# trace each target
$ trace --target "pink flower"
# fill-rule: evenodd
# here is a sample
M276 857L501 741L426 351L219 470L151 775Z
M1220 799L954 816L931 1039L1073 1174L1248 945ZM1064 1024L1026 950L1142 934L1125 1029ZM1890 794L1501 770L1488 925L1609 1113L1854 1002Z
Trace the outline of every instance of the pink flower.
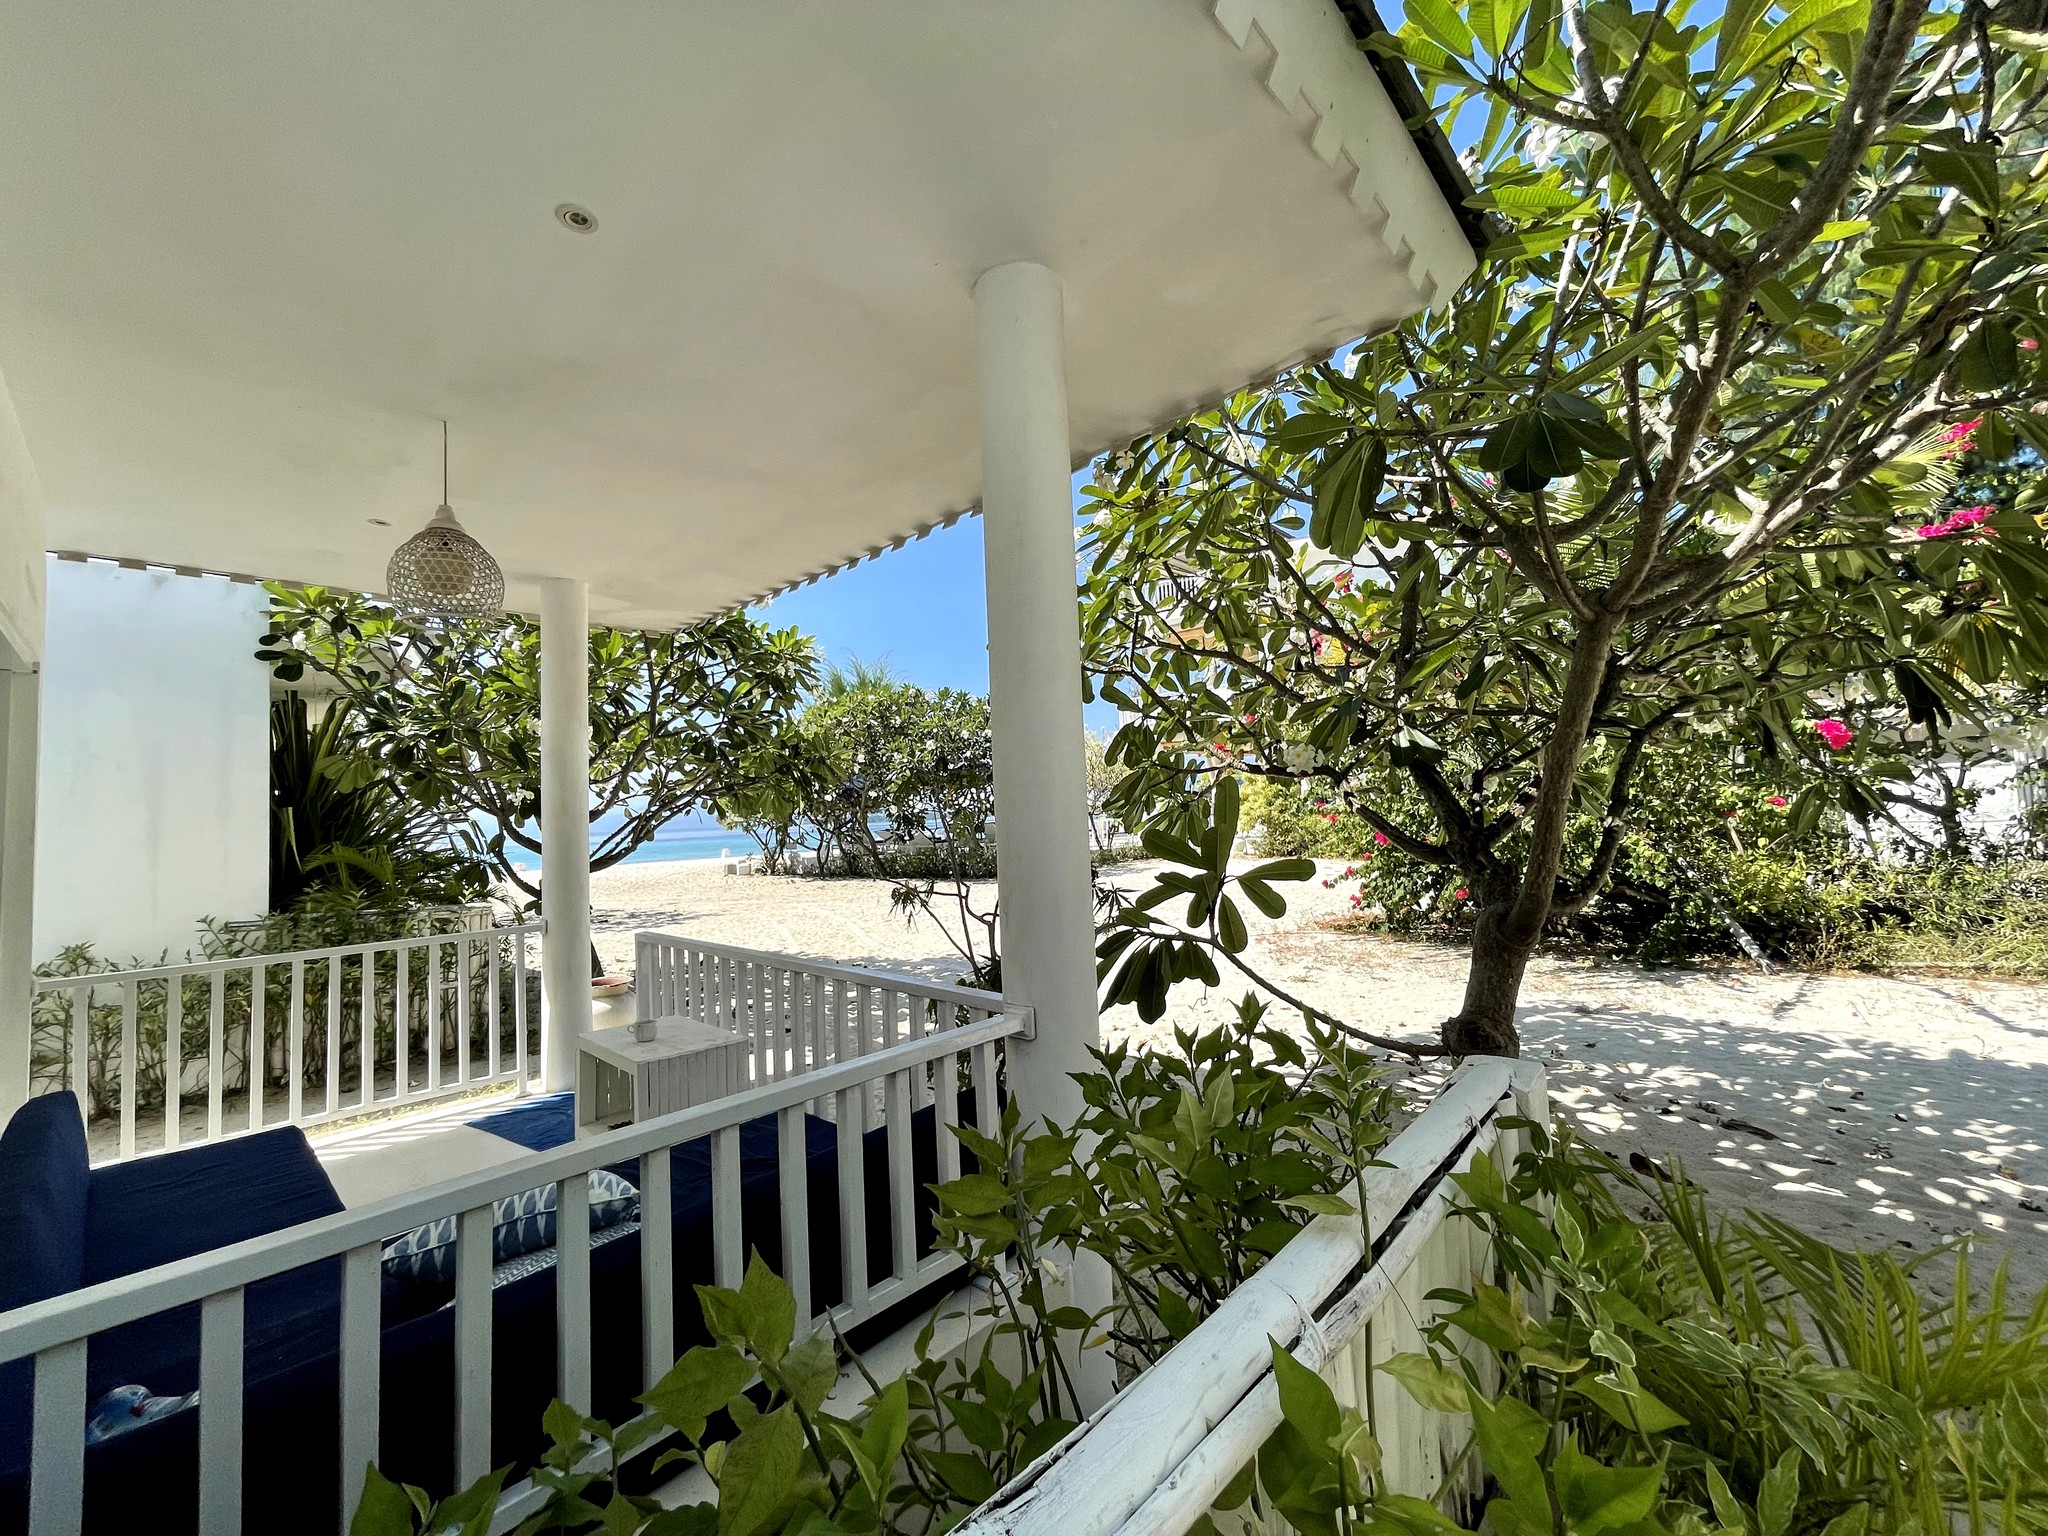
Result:
M1376 846L1383 847L1389 845L1389 838L1382 832L1375 830L1373 833L1373 839Z
M1973 438L1981 423L1981 418L1955 424L1945 429L1941 435L1943 443L1967 443Z
M1724 820L1732 820L1737 816L1738 812L1732 808L1722 813Z
M2020 340L2019 345L2022 349L2030 351L2035 351L2039 349L2039 342L2032 338L2024 338Z
M1968 508L1960 509L1941 522L1921 525L1915 529L1916 536L1924 540L1936 539L1968 531L1986 522L1998 509L1987 503Z
M1354 582L1354 575L1349 571L1339 571L1333 579L1334 589L1341 594L1347 594L1351 592Z
M1459 887L1453 894L1454 899L1460 901L1466 900L1469 894L1468 888L1464 887Z
M1830 751L1841 751L1848 747L1854 739L1854 732L1840 719L1829 717L1810 722Z
M1790 803L1786 797L1776 795L1768 796L1768 803L1777 807L1784 807Z

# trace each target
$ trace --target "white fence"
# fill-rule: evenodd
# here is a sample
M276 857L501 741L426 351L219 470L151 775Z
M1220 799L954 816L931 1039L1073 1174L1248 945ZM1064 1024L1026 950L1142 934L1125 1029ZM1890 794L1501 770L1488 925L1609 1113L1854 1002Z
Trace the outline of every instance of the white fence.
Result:
M999 994L948 983L700 941L666 933L642 932L636 935L636 1017L644 1019L678 1016L738 1033L751 1040L750 1074L753 1085L779 1081L819 1067L871 1055L905 1041L999 1016L1004 1008ZM877 1094L859 1102L861 1128L876 1125L884 1108ZM820 1100L813 1111L832 1119L835 1106Z
M1489 1265L1483 1234L1471 1222L1446 1220L1456 1191L1448 1180L1482 1152L1511 1158L1517 1135L1496 1125L1503 1113L1545 1119L1543 1077L1536 1066L1490 1059L1473 1062L1382 1155L1387 1165L1364 1174L1366 1218L1319 1216L1190 1334L1059 1448L1010 1484L957 1530L964 1536L1181 1536L1201 1517L1282 1421L1267 1340L1276 1338L1332 1385L1339 1402L1356 1408L1372 1426L1383 1450L1382 1485L1395 1493L1434 1497L1471 1438L1470 1416L1423 1410L1393 1381L1376 1382L1375 1366L1393 1353L1417 1350L1437 1306L1425 1297L1435 1287L1465 1287Z
M594 1170L637 1157L640 1171L639 1294L643 1387L659 1379L675 1360L674 1261L670 1149L705 1137L710 1140L713 1262L717 1283L737 1287L744 1271L741 1218L741 1125L775 1115L783 1275L795 1292L800 1335L823 1325L811 1282L806 1107L817 1098L836 1102L840 1269L846 1298L828 1312L842 1330L875 1315L960 1267L952 1253L917 1257L911 1105L935 1104L938 1177L958 1177L960 1149L945 1127L957 1119L958 1087L972 1082L977 1117L994 1132L999 1044L1030 1029L1030 1010L997 1004L994 1016L941 1028L852 1059L796 1072L719 1101L547 1151L422 1191L0 1314L0 1362L34 1357L29 1527L34 1536L73 1536L81 1529L84 1492L87 1347L94 1335L183 1305L200 1304L198 1529L226 1533L242 1530L244 1291L255 1282L325 1260L342 1259L339 1321L341 1530L349 1528L366 1465L379 1458L381 1266L383 1240L440 1217L459 1216L451 1400L457 1480L466 1485L499 1463L491 1443L493 1204L500 1198L553 1183L558 1207L556 1396L587 1413L592 1407L592 1319L589 1178ZM889 1231L868 1233L865 1162L854 1106L878 1090L885 1107ZM496 1529L506 1529L538 1504L540 1492L524 1481L505 1493ZM893 1272L870 1282L869 1242L887 1242ZM192 1497L188 1490L164 1488L163 1499ZM253 1511L259 1529L278 1512Z
M307 1125L529 1077L528 945L542 932L538 922L285 953L37 979L36 1040L42 1086L72 1088L89 1118L118 1117L120 1158L282 1123Z

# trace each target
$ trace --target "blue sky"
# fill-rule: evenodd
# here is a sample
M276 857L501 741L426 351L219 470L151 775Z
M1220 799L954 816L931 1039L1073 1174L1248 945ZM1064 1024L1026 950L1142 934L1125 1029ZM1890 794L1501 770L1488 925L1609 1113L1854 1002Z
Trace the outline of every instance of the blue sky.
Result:
M885 659L892 670L906 680L929 688L950 687L985 695L988 685L987 638L981 521L970 517L885 555L784 596L754 612L778 626L793 625L816 638L827 660L842 664L852 657L871 662ZM1098 703L1087 706L1088 726L1104 734L1115 730L1115 708Z

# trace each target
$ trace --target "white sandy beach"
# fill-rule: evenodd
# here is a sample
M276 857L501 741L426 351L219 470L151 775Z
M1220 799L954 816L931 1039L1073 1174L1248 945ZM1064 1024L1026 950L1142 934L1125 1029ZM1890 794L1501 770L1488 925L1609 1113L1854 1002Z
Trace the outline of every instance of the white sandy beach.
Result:
M1837 1241L1924 1251L1959 1232L1976 1231L1985 1257L2009 1257L2024 1295L2048 1281L2048 987L1966 979L1760 973L1749 967L1669 969L1545 959L1532 966L1518 1016L1525 1049L1551 1068L1553 1101L1610 1150L1679 1162L1726 1203L1757 1206ZM886 882L726 876L708 861L620 865L592 879L599 951L609 970L630 968L634 930L657 927L730 943L939 976L958 975L961 964L936 930L891 914ZM1327 931L1344 898L1315 882L1302 889L1286 920L1255 927L1253 955L1282 984L1330 1012L1381 1033L1429 1038L1462 993L1465 957L1455 949ZM1225 1019L1240 992L1182 985L1165 1019L1148 1028L1126 1007L1104 1016L1106 1038L1164 1038L1175 1022L1198 1027ZM1120 883L1149 884L1145 864L1118 870Z

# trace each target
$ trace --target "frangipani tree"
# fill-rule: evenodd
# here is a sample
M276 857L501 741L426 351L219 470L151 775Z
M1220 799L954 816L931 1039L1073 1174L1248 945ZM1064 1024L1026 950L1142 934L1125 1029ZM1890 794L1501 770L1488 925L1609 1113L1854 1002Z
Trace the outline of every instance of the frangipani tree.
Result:
M369 597L326 589L273 586L271 627L258 654L286 684L316 674L354 706L354 748L378 758L419 805L495 821L497 830L484 846L503 880L532 896L539 894L511 852L540 852L539 627L520 617L438 624L412 619ZM798 706L817 675L813 643L793 628L777 630L743 613L729 613L672 633L593 628L589 641L592 823L615 811L619 818L590 852L594 871L617 865L675 816L753 792L777 777Z
M1933 10L1919 0L1734 0L1722 8L1580 0L1409 1L1400 36L1379 42L1419 73L1439 120L1471 131L1475 197L1501 231L1466 289L1429 314L1110 456L1091 495L1084 605L1087 659L1105 694L1136 713L1114 743L1124 819L1200 824L1192 796L1219 776L1267 775L1337 796L1402 853L1441 867L1476 909L1469 986L1437 1049L1513 1053L1519 983L1546 923L1595 899L1614 866L1643 755L1673 731L1722 730L1739 746L1830 761L1832 784L1851 778L1864 746L1840 720L1845 700L1895 700L1913 716L1982 714L1987 692L2048 670L2048 562L2035 505L1995 505L1960 522L1941 507L1968 424L1993 458L2048 439L2042 284L2048 279L2042 44L2033 20L1974 3ZM1168 938L1140 912L1112 995L1160 997L1132 980ZM1590 810L1603 829L1582 858L1565 859L1567 822Z

